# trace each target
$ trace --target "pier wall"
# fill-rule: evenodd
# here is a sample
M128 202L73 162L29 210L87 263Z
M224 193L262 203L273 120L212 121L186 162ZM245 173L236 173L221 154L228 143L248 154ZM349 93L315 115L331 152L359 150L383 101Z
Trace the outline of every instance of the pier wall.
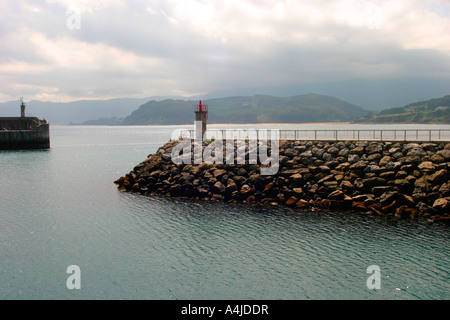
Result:
M50 142L49 125L47 121L42 121L36 118L30 118L0 118L0 150L11 150L34 149L46 149L50 148Z
M304 209L336 210L342 212L351 211L369 215L390 216L401 218L423 218L433 221L450 221L450 143L444 142L339 141L304 141L282 140L279 144L279 167L275 175L260 175L261 164L236 164L213 164L209 163L194 164L194 156L191 163L175 164L172 160L171 154L178 141L170 141L128 173L115 181L119 190L144 194L145 195L179 197L255 205L282 206ZM203 141L203 148L208 145Z

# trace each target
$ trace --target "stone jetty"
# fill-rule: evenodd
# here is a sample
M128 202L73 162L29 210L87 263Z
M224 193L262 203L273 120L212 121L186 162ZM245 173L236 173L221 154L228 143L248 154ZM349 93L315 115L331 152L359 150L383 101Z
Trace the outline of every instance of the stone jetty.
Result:
M277 173L272 175L262 175L260 171L261 164L250 164L248 160L241 164L236 161L231 164L203 162L199 164L189 163L177 164L172 161L172 150L180 141L170 141L128 173L115 181L119 190L155 196L180 197L263 206L284 206L301 209L309 208L383 216L424 219L435 222L439 221L450 222L450 143L434 142L342 141L305 141L281 140L278 146L279 155ZM204 149L210 142L203 142Z

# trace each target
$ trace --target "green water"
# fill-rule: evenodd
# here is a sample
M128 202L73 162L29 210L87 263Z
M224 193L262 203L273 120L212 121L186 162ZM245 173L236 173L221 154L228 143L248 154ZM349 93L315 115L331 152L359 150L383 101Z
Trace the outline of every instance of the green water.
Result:
M290 299L449 299L450 231L447 225L338 213L303 211L279 208L257 209L241 205L144 197L139 195L118 192L113 181L128 172L170 138L170 134L177 127L84 127L52 126L51 131L52 149L48 151L26 151L0 152L0 299ZM66 284L69 275L65 272L70 264L80 267L81 290L69 290ZM369 275L366 271L372 264L380 267L381 290L368 290L366 283Z

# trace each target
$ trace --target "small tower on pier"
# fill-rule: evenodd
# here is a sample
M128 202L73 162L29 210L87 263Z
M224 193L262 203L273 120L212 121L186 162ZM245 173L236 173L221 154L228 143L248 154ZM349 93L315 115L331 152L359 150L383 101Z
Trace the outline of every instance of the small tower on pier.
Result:
M198 105L196 105L195 114L196 115L195 120L195 138L198 140L203 140L204 135L206 131L206 127L208 114L208 106L204 104L203 105L201 99Z
M21 104L21 118L25 118L25 105L23 101L23 97L20 98Z

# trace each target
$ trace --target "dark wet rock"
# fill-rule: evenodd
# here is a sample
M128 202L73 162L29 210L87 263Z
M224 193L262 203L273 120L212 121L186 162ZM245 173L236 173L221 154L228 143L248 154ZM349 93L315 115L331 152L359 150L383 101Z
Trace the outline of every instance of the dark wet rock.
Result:
M350 154L348 157L348 162L351 164L358 163L356 162L360 161L360 156L357 154Z
M371 193L375 196L379 196L384 193L389 192L394 190L395 189L391 186L376 186L372 188Z
M395 176L396 178L396 172L394 171L384 171L386 172L382 172L379 174L379 178L380 177L387 180L387 181L392 180Z
M436 153L436 154L440 156L446 161L450 161L450 149L443 149L445 150L441 150Z
M381 158L379 162L379 166L384 166L393 161L393 157L389 156L385 156Z
M363 170L367 167L368 163L369 162L361 160L355 163L350 166L350 170Z
M390 162L385 165L386 169L389 170L397 170L402 166L402 162L397 161L395 162Z
M437 185L442 184L448 181L449 179L449 175L447 170L446 169L442 169L434 173L430 178L430 183L434 185Z
M371 143L364 149L366 149L366 153L369 155L376 153L381 153L383 151L383 147L381 143Z
M433 162L431 161L424 161L418 165L418 169L422 171L423 172L427 172L427 173L431 172L435 170L435 166Z
M443 158L442 156L437 154L432 154L434 155L431 155L430 159L433 163L438 164L445 162L444 156Z
M366 172L373 173L377 173L381 171L381 168L377 165L369 165L363 170Z
M402 219L409 218L413 218L418 214L418 210L415 208L411 208L405 205L403 205L396 209L395 213L395 217L402 218Z
M377 161L378 164L378 161L376 160L380 160L383 156L379 153L372 153L374 154L370 154L367 158L367 161L372 162Z
M402 179L407 177L408 176L408 172L401 170L400 171L399 170L395 176L396 179Z
M353 154L361 155L364 154L365 150L366 149L362 146L357 146L359 147L355 147L355 148L350 150L350 153Z
M432 207L437 211L443 213L445 212L446 213L450 212L450 198L439 198L435 200Z
M282 205L302 208L314 206L336 210L350 210L377 215L393 215L401 218L423 216L435 221L446 217L450 192L449 170L450 160L450 144L428 142L424 143L407 143L352 141L341 142L311 141L280 141L279 171L273 176L261 176L259 163L248 163L248 159L242 164L224 164L202 163L174 164L171 159L171 152L177 142L173 141L160 148L135 167L131 172L114 181L119 190L144 194L194 198L218 201L242 202L252 204ZM240 148L248 154L249 150L241 146Z
M446 197L450 196L450 181L447 183L443 183L439 188L439 192L442 196Z
M363 180L363 184L365 188L370 188L370 189L376 186L383 186L387 183L385 179L378 177L374 177L366 179Z

